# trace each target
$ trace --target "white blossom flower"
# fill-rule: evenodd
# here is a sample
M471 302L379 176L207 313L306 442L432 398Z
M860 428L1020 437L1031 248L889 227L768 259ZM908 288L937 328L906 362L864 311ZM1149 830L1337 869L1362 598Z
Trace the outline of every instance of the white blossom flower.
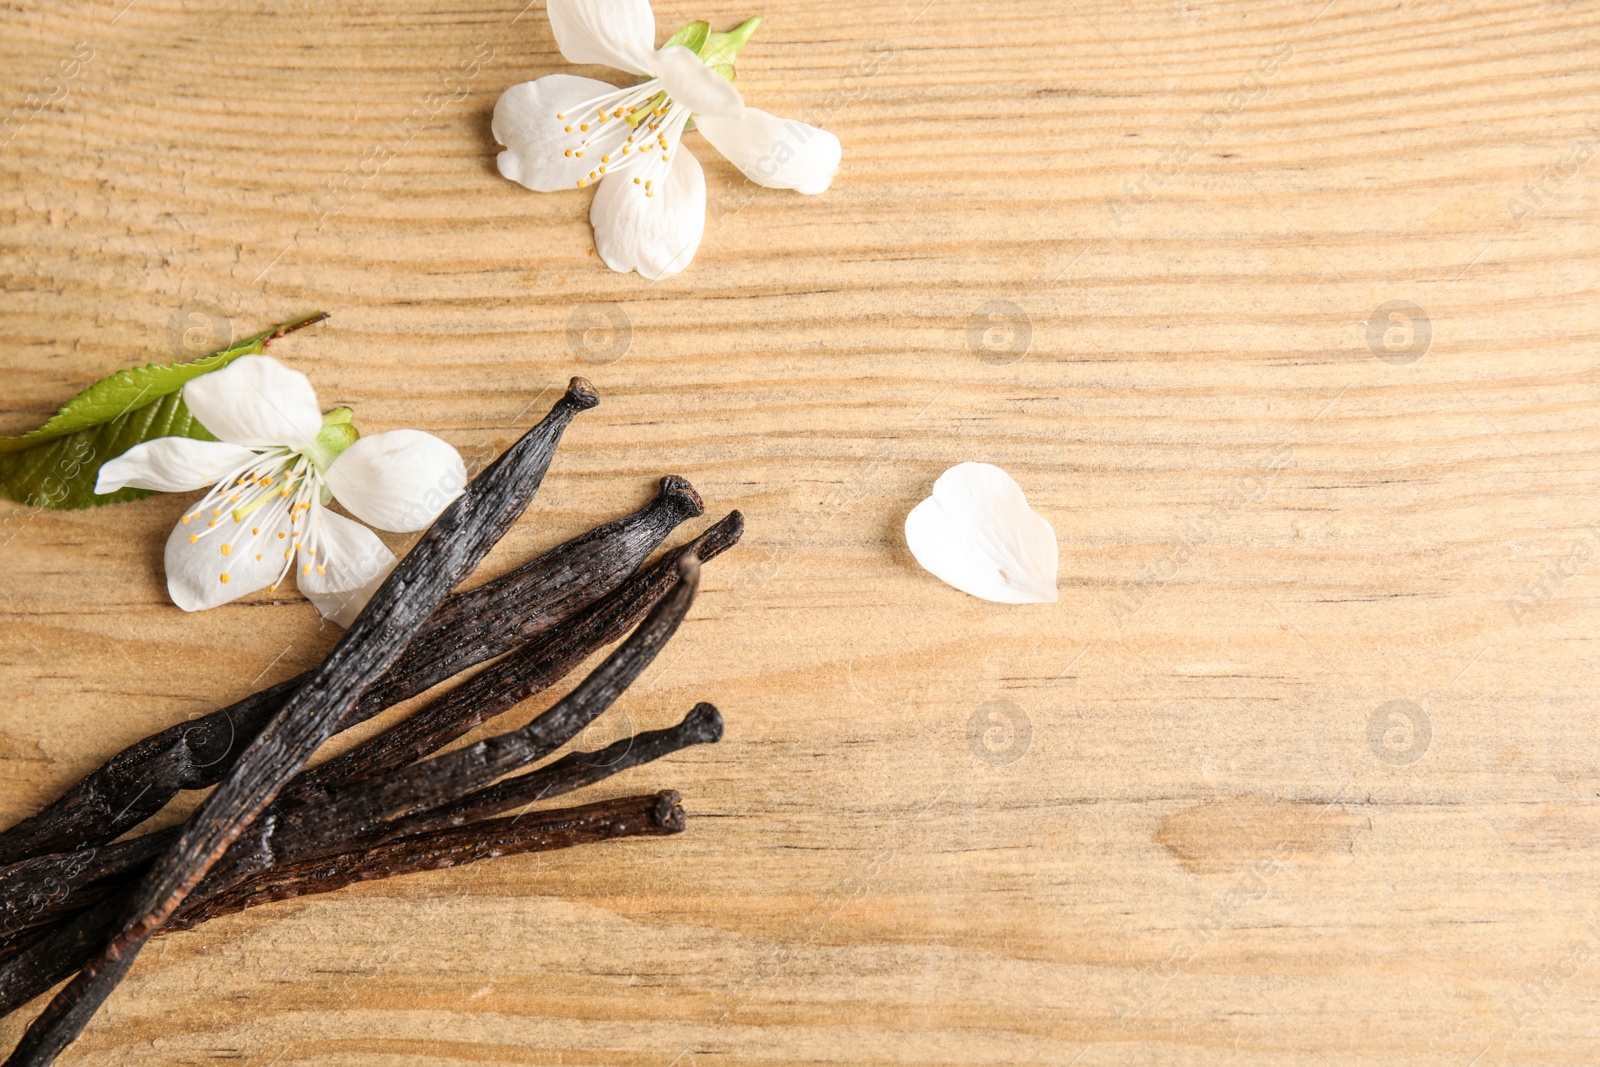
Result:
M706 23L691 23L659 50L654 47L655 21L648 0L548 0L547 10L560 51L572 63L606 65L644 78L637 85L621 88L589 78L559 73L510 87L496 102L492 132L504 149L497 158L501 175L539 192L599 184L589 213L598 253L611 269L658 280L680 272L693 258L705 229L706 188L702 167L681 140L692 119L699 133L751 179L761 185L812 194L826 190L839 169L841 149L837 136L802 122L782 119L746 105L733 84L733 58L760 21L753 18L731 33L710 33Z
M931 494L907 515L904 528L908 545L919 564L949 585L983 599L1006 603L1054 602L1058 597L1056 586L1058 551L1054 529L1029 506L1019 485L1003 469L990 464L967 462L948 469L936 481Z
M362 437L351 424L347 407L322 415L310 380L268 356L246 356L186 384L182 396L190 412L218 441L171 436L143 442L100 467L95 492L106 493L128 486L166 493L213 487L173 530L164 549L168 589L173 602L188 612L210 608L270 585L275 589L293 570L300 590L328 618L347 627L396 564L395 557L370 529L327 509L332 499L372 526L396 532L425 529L464 488L467 476L459 453L443 440L422 431L403 429Z

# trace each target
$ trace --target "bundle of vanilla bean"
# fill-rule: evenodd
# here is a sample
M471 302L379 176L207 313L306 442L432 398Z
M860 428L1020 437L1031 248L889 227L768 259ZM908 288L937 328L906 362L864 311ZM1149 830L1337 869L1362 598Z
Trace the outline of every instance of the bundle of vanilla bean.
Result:
M644 562L679 524L702 513L700 497L683 478L666 476L650 505L560 545L509 574L467 592L450 594L531 502L569 420L598 401L587 381L575 379L550 414L483 472L417 542L320 666L208 715L150 736L114 756L40 812L0 834L0 1016L77 974L31 1025L6 1065L47 1065L78 1034L151 936L270 901L334 890L355 882L500 856L684 829L684 812L672 790L555 809L540 804L688 746L719 740L723 725L716 707L698 703L677 726L628 737L597 751L576 751L529 770L581 732L645 670L682 621L695 595L700 565L738 542L743 520L736 511L646 567ZM598 650L626 635L626 639L569 693L523 728L439 755L445 745L556 683ZM311 770L304 764L327 738L482 662L485 668L388 730ZM184 790L218 786L181 826L119 840Z

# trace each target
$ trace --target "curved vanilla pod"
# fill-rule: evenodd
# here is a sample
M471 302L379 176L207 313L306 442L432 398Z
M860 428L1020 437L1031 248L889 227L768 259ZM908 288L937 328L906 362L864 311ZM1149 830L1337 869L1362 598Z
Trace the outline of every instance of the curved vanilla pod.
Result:
M377 590L333 650L248 747L230 773L191 815L178 842L158 860L134 891L105 902L122 911L118 932L29 1026L5 1067L46 1067L75 1038L126 973L151 935L162 926L239 835L336 729L367 688L399 658L416 633L454 586L469 574L528 505L539 486L561 436L574 415L599 403L591 385L576 377L549 415L500 456L445 510Z
M263 819L285 809L313 806L327 801L329 791L403 766L424 757L560 680L601 648L619 638L638 623L678 581L678 562L687 552L707 561L736 544L743 531L743 518L737 510L630 578L614 591L436 700L395 726L320 766L302 771L281 793ZM176 839L180 828L175 827L101 848L92 864L85 863L77 853L37 857L0 871L0 889L0 919L20 913L44 885L54 887L44 903L36 904L27 922L15 921L8 931L46 924L83 911L140 871ZM275 817L270 824L258 819L235 847L260 849L257 836L270 836L279 826ZM4 993L7 965L0 957L0 1016L10 1010ZM207 883L220 885L221 870Z
M659 493L647 507L574 538L509 573L472 590L450 596L418 632L404 656L366 692L339 724L343 730L548 630L613 589L634 572L678 524L702 513L701 500L687 480L669 475L661 480ZM112 841L162 809L180 790L204 788L222 780L244 747L312 674L308 671L204 716L151 735L116 754L47 807L0 834L0 867L37 855L68 853Z

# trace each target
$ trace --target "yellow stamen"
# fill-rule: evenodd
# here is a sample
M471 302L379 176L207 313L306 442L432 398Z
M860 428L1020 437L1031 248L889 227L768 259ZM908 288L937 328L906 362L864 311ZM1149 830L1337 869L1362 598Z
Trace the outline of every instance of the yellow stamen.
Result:
M220 576L221 583L226 584L231 581L230 575L227 573L222 573Z
M198 535L194 534L191 534L189 539L191 543L196 543L198 540Z
M223 544L220 549L222 555L227 556L231 555L231 544Z

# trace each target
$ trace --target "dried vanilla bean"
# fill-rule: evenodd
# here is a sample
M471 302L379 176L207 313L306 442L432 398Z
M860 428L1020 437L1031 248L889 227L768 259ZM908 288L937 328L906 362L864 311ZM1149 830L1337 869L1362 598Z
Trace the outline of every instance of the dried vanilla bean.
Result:
M598 403L590 384L576 377L550 415L491 464L441 515L383 583L333 650L243 753L235 767L191 816L178 843L159 859L134 892L100 906L121 907L120 930L34 1020L7 1062L7 1067L46 1067L80 1032L123 976L153 932L160 928L240 834L327 739L369 686L397 660L414 635L453 587L465 578L528 505L546 472L557 441L575 414Z
M623 738L600 750L574 752L545 766L477 791L455 801L421 811L386 824L381 830L382 839L465 825L516 808L536 803L594 784L611 776L697 744L719 742L724 728L720 713L712 704L701 702L676 726Z
M343 730L542 633L617 586L633 572L679 523L702 512L701 500L686 480L672 475L661 479L659 495L645 508L574 538L501 578L448 598L416 635L406 653L361 699L339 725ZM244 748L308 677L308 671L207 715L154 734L118 753L41 811L0 834L0 867L37 855L68 852L114 840L163 808L181 790L207 787L221 780Z
M368 848L337 853L281 869L276 867L193 908L181 910L163 931L188 929L206 920L278 900L333 891L354 883L418 871L440 869L511 854L556 849L638 835L668 835L683 832L685 819L678 793L669 790L646 796L626 797L568 809L535 812L519 817L496 819L394 839Z
M323 803L328 791L407 764L434 751L559 680L593 654L635 625L678 582L677 562L690 551L703 561L715 557L737 542L743 531L743 516L734 511L693 540L669 553L596 603L439 698L409 718L333 760L302 772L283 790L270 812ZM75 854L39 857L0 871L0 917L23 914L40 882L70 889L47 907L34 904L28 920L11 924L19 930L79 912L145 866L176 839L180 829L176 827L103 847L93 864L86 864ZM268 827L253 827L245 836L276 829L276 820Z

